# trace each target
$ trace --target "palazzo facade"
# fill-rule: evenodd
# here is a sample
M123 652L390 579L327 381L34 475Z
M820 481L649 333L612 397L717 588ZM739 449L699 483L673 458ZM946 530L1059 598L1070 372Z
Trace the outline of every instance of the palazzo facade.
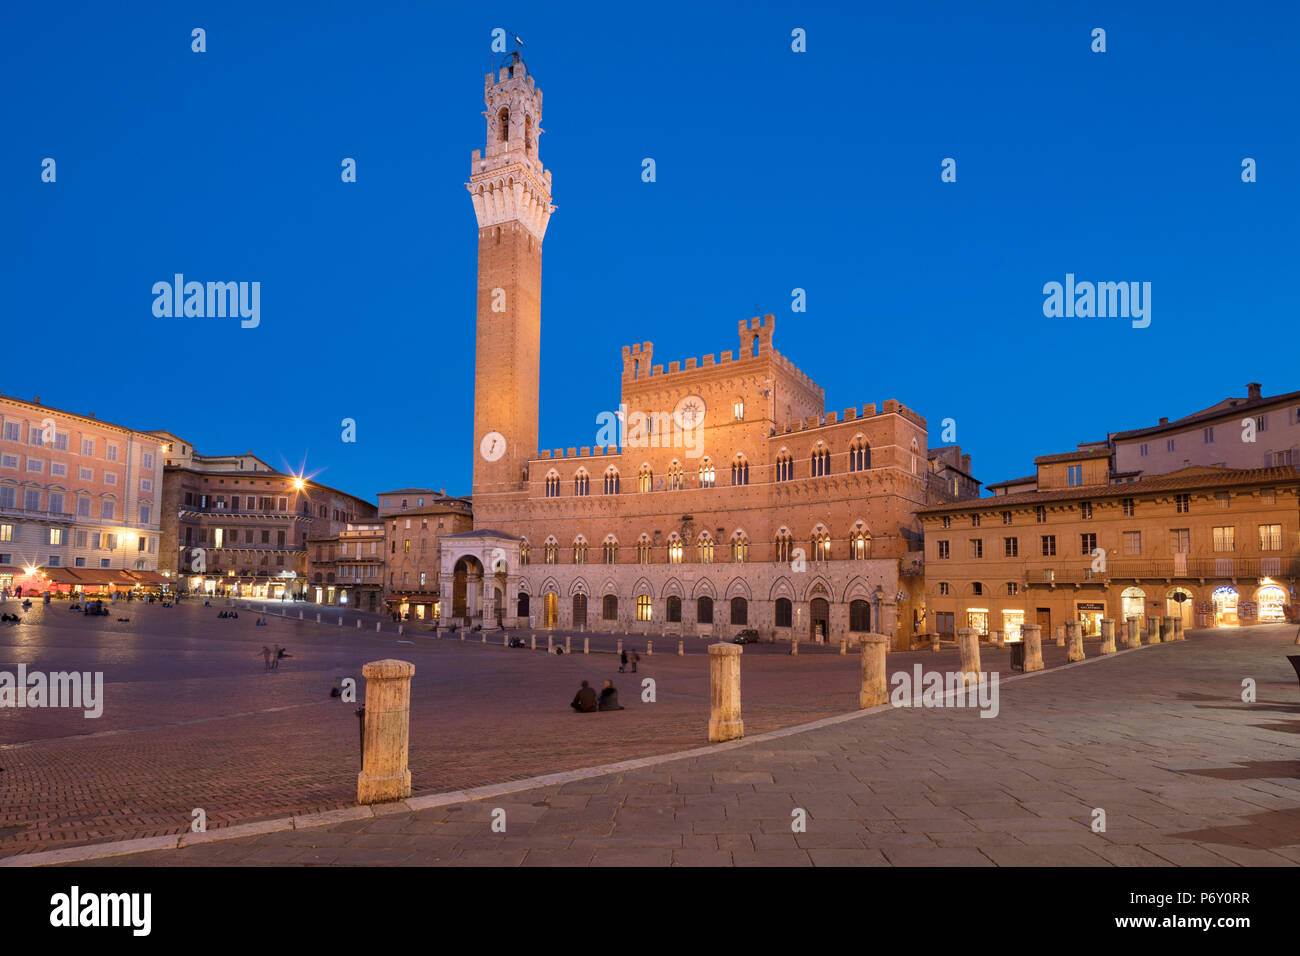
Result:
M487 146L473 153L469 188L479 226L472 530L441 538L440 573L441 623L728 637L755 628L762 638L851 640L874 630L905 647L925 622L921 508L977 495L978 482L950 478L970 472L959 449L928 450L926 419L895 400L827 413L823 389L774 347L775 318L769 315L739 321L735 350L656 365L651 341L623 348L620 408L574 447L539 450L541 248L551 212L551 174L537 158L543 97L518 54L511 54L497 74L485 77Z

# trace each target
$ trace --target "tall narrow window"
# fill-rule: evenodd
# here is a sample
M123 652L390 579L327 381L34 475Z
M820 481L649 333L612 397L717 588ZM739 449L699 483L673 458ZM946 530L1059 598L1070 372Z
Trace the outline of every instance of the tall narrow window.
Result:
M498 138L499 142L508 142L509 134L509 109L502 107L498 114Z

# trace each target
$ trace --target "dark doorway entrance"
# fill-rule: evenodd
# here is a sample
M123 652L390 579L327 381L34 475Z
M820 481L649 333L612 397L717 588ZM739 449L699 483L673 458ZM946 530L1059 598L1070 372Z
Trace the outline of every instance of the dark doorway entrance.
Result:
M572 601L573 627L584 629L586 624L587 616L587 595L581 593L573 594Z
M830 637L829 620L829 602L823 598L814 598L810 603L810 637L815 640L819 635L819 624L820 626L820 636L828 641Z

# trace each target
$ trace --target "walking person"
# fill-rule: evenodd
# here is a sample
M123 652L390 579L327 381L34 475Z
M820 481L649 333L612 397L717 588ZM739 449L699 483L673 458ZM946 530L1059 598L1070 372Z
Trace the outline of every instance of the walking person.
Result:
M275 645L271 662L271 669L278 669L279 662L281 655L281 649L279 645Z
M633 651L631 658L631 673L637 673L637 666L640 660L639 653Z
M265 669L268 670L272 668L272 652L270 648L264 645L262 652L265 664Z
M624 673L629 659L626 650L623 650L620 655L620 665L618 669L619 673Z

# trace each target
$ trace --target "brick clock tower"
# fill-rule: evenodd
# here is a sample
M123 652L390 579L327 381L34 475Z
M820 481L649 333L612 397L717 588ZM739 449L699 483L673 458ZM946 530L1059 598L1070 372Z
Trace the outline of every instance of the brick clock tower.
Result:
M467 184L478 223L478 263L475 371L473 501L476 528L490 527L495 520L519 513L513 507L527 497L524 475L527 462L538 453L541 267L542 244L551 213L551 175L540 162L538 146L541 131L542 95L517 51L507 55L497 75L485 76L486 149L473 151L471 180Z

